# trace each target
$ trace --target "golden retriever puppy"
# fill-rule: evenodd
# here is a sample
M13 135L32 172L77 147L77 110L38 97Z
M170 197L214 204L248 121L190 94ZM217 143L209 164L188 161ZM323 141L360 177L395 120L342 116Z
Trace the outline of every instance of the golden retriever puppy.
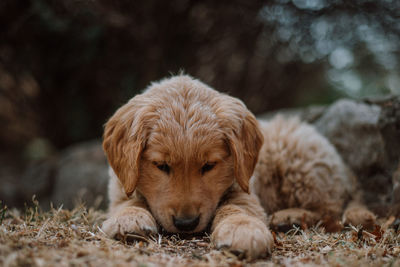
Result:
M365 207L361 203L357 188L357 182L353 174L344 163L332 144L331 145L327 139L317 132L313 126L300 122L298 118L290 118L286 119L278 115L270 121L261 121L261 128L264 138L264 144L261 148L259 158L250 187L252 193L256 194L267 213L272 215L270 225L274 228L285 227L295 224L300 225L304 223L312 225L326 218L335 219L343 215L344 224L362 225L367 228L375 223L375 216ZM348 206L343 214L344 205Z
M177 76L151 85L143 94L136 96L123 106L110 118L105 127L103 146L112 169L109 187L110 208L109 217L103 224L102 230L111 237L133 233L142 234L157 233L159 226L172 233L192 233L204 231L209 225L212 233L211 238L216 247L228 247L234 250L245 251L251 259L267 254L273 248L273 237L267 226L266 214L255 195L249 194L249 181L253 173L263 141L263 137L259 129L258 122L241 101L213 90L204 84L187 76Z
M187 76L181 75L154 83L142 94L136 96L123 106L110 118L105 127L103 146L111 166L109 189L110 206L108 219L103 223L102 230L112 238L132 233L143 235L158 232L160 227L171 233L193 233L210 229L212 242L217 248L224 247L245 252L249 258L255 258L268 254L273 247L273 237L267 226L266 211L273 214L271 223L276 225L306 220L314 223L326 215L340 216L344 203L352 191L352 176L331 144L310 126L293 119L286 120L280 117L260 125L240 100L215 91L199 81ZM371 214L361 206L353 204L347 213L346 220L363 221Z

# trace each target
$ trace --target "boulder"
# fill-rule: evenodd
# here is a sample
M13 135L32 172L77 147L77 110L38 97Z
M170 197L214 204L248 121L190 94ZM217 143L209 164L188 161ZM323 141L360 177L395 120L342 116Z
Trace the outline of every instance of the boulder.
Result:
M25 203L31 204L32 195L36 195L41 207L46 210L49 209L51 202L55 208L62 205L65 208L72 208L79 202L85 203L88 207L93 206L104 208L107 206L107 200L106 190L108 182L108 164L101 145L101 141L95 140L76 144L45 160L35 161L31 162L25 169L18 172L0 172L0 188L5 190L0 190L0 198L4 201L7 206L18 207L24 207Z
M58 206L62 204L67 208L72 208L78 202L82 202L89 206L98 206L103 208L107 205L106 198L107 200L106 190L108 182L108 167L106 158L102 149L101 142L98 140L75 145L63 152L58 161L56 167L56 172L54 178L54 187L51 193L51 201Z

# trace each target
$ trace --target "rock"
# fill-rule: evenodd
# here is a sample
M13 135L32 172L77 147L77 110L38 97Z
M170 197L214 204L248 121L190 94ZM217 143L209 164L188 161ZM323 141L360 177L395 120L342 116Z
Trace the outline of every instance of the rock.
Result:
M363 172L364 168L376 164L382 165L384 157L384 143L380 134L378 125L379 117L381 111L379 107L375 105L369 105L362 103L358 103L347 99L345 100L340 100L329 107L326 111L314 124L318 131L327 137L335 146L347 164L358 173Z
M19 187L19 178L21 175L21 168L16 164L16 160L7 155L0 155L0 202L1 200L0 208L5 205L10 207L17 206L21 199Z
M8 174L8 176L4 175L5 171L0 172L0 199L4 200L6 205L20 208L24 207L24 203L32 205L32 197L34 194L42 207L45 211L50 208L50 202L55 208L61 205L65 208L73 208L77 202L84 202L88 207L93 206L105 208L107 204L108 165L101 144L100 140L96 140L77 144L52 156L45 160L33 161L20 173L14 172L14 175ZM11 178L6 179L9 175Z
M358 180L364 192L365 200L374 209L384 206L392 190L391 178L384 173L385 167L385 143L380 132L379 121L381 110L379 106L372 104L368 105L361 102L356 102L349 100L340 100L328 108L324 113L314 124L318 131L327 137L335 146L343 158L345 163L357 174Z
M106 191L108 180L108 166L100 141L94 141L76 145L63 152L57 164L57 172L55 176L54 187L51 197L52 202L57 206L62 204L67 208L72 208L75 204L81 200L88 206L94 206L106 207L107 202Z
M33 195L36 195L42 206L48 208L51 200L50 197L54 187L54 181L57 169L57 156L52 156L46 160L42 160L34 161L30 162L24 173L21 175L21 179L19 185L19 191L21 195L22 199L24 199L27 204L30 204Z

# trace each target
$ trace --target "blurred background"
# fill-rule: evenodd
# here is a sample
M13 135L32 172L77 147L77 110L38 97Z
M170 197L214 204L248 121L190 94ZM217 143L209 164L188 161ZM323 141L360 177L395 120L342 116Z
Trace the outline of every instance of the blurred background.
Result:
M124 1L98 0L0 0L0 150L0 172L21 172L29 162L42 160L75 143L100 138L103 125L117 108L143 89L152 81L177 73L181 70L202 80L218 90L240 98L256 114L289 107L302 107L312 104L328 104L340 98L360 98L400 93L400 0L371 0L236 0L222 1L169 0Z

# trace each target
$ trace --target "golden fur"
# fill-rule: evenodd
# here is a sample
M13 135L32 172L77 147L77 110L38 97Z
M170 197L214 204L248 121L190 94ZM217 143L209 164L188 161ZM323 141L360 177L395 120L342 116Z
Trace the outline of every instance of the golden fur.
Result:
M111 237L133 232L139 234L156 233L160 227L169 232L184 232L191 233L203 231L210 225L212 242L217 247L228 247L234 250L246 251L248 257L255 258L270 252L273 246L273 238L267 226L266 212L271 213L286 209L288 217L300 217L290 208L299 208L318 219L327 214L335 216L341 215L345 199L352 193L351 175L333 147L310 126L300 123L297 119L287 120L279 117L261 126L240 100L217 92L199 81L187 76L181 75L154 83L142 94L136 96L118 110L106 124L103 146L111 166L109 190L110 204L109 216L101 229ZM362 210L372 216L364 207L358 207L357 211ZM275 219L274 223L278 224L283 222ZM255 168L254 177L248 184ZM351 211L346 218L351 218Z
M361 204L360 196L356 194L357 182L351 171L344 163L334 147L327 139L317 132L313 126L303 123L297 118L284 118L278 115L270 121L261 121L261 128L264 138L264 144L261 149L258 163L254 172L254 177L251 181L251 191L259 197L261 204L268 214L272 215L271 226L275 227L289 219L290 224L296 223L300 224L302 220L307 219L311 222L317 222L325 217L336 218L343 214L343 222L355 225L371 226L376 217ZM351 200L344 213L342 208Z

